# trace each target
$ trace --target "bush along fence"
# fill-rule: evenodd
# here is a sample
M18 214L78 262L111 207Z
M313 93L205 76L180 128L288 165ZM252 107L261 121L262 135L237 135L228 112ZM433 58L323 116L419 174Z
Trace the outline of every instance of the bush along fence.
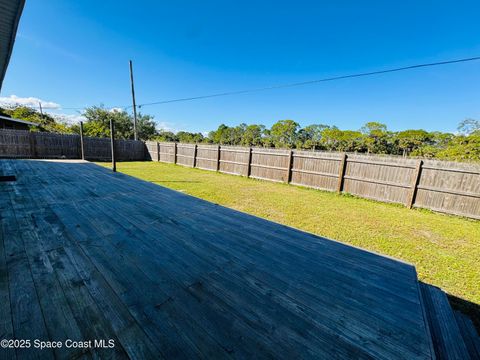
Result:
M409 207L424 208L445 213L480 219L480 166L475 164L449 162L432 160L360 154L348 154L344 153L235 147L231 146L203 145L171 143L146 142L148 160L173 163L185 166L272 181L282 182L330 191L349 193L361 197L386 202L399 203Z
M0 157L35 158L43 158L47 159L52 158L81 159L82 157L80 135L59 134L43 132L34 132L19 130L0 130ZM103 161L111 161L111 140L108 138L102 138L84 137L84 155L86 160ZM116 159L120 161L132 161L145 159L145 145L142 141L128 140L115 140L115 151Z

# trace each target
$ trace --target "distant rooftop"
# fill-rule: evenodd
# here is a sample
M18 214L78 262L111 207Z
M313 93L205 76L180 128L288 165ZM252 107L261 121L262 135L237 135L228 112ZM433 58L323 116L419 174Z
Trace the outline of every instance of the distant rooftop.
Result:
M27 121L19 119L12 118L7 116L4 116L0 115L0 119L3 120L11 121L12 122L24 124L32 126L38 126L39 124L32 122Z
M12 51L15 40L18 25L24 6L25 0L0 0L0 91Z

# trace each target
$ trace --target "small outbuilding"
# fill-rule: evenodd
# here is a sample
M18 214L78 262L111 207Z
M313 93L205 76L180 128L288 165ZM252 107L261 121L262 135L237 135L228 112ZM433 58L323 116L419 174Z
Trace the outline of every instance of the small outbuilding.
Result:
M23 120L11 118L7 116L4 116L0 115L0 129L4 129L23 130L29 130L31 125L32 126L38 126L38 124L31 122Z

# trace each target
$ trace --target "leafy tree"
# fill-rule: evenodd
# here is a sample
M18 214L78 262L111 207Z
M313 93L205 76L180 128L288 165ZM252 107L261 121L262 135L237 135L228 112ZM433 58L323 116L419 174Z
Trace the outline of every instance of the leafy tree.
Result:
M442 148L446 147L455 137L455 135L451 133L444 133L437 131L430 133L430 141L432 145L432 146Z
M263 146L267 148L271 148L275 146L274 143L271 133L271 130L266 128L263 134L262 142Z
M159 131L154 140L161 142L176 142L178 141L178 137L173 132L169 131L165 131L161 130L163 131Z
M230 144L231 138L231 128L224 124L221 124L216 131L211 131L208 136L212 141L214 143L221 144Z
M204 138L203 134L199 133L194 133L183 131L181 131L176 134L176 138L177 137L179 142L188 143L199 143L203 142Z
M465 135L468 135L478 131L480 131L480 121L473 119L469 118L462 121L457 128L459 132Z
M480 160L480 131L475 131L469 135L465 135L457 136L451 141L445 149L438 152L435 156L441 159L445 159L457 161L468 160Z
M280 148L284 147L291 148L295 145L297 138L297 132L299 128L299 124L292 120L280 120L275 123L272 127L270 131L270 136L271 134L273 144L277 147Z
M110 136L110 120L113 120L115 127L115 136L120 139L133 139L133 122L130 115L125 111L107 109L101 105L102 106L94 106L86 109L82 114L86 119L84 126L84 133L86 136L99 137L106 137Z
M368 122L359 130L364 134L370 136L370 135L374 136L378 136L387 132L387 127L385 124L377 122Z
M360 130L363 135L363 144L366 149L368 153L379 153L383 154L387 153L392 150L391 134L387 130L387 125L377 122L367 122Z
M416 150L425 145L431 144L431 135L427 131L423 130L406 130L397 133L396 135L399 149L403 152L403 155L407 155L411 152Z
M155 124L153 116L139 113L141 114L137 114L137 129L138 139L143 140L148 140L152 139L157 135L156 124Z
M314 124L306 126L298 131L297 144L297 148L310 149L323 149L321 142L322 138L322 131L329 128L329 125L317 124Z
M63 119L55 117L49 114L45 113L43 115L35 109L29 107L23 106L15 106L9 109L1 109L1 113L10 117L22 120L33 122L38 124L38 127L31 127L30 131L43 131L59 133L71 133L72 131Z
M359 131L341 130L337 127L318 124L314 124L301 128L298 123L292 120L280 120L269 129L263 125L242 123L236 126L221 125L206 137L201 133L182 131L175 133L163 130L157 131L152 115L138 114L137 125L140 140L173 141L196 143L202 142L231 145L276 147L355 152L365 152L381 154L399 154L453 160L480 160L480 121L473 119L464 119L458 126L459 134L439 132L429 132L419 129L413 129L397 132L388 131L387 126L379 122L367 122ZM125 111L109 110L102 106L93 106L82 112L85 118L84 131L87 136L98 137L109 137L110 119L115 122L117 138L133 139L133 117ZM23 106L14 106L10 108L0 108L0 114L37 123L39 126L32 127L31 131L45 131L63 133L79 132L79 124L70 125L60 116L48 114L41 114L35 109Z
M263 139L265 131L265 126L263 125L257 125L253 124L245 127L241 141L241 145L246 146L261 146L263 142Z
M335 151L342 151L351 152L362 151L363 135L360 131L345 130L341 130L336 127L323 129L321 142L325 149Z
M412 156L419 156L427 158L433 158L438 157L438 153L442 150L441 149L433 145L424 145L414 150L409 154Z
M134 139L133 116L122 110L108 109L101 105L87 108L82 114L86 119L84 126L84 133L86 136L99 137L106 137L110 136L110 120L113 120L115 127L115 136L120 139ZM137 131L138 139L143 140L153 139L156 135L155 123L152 116L139 113L137 116Z

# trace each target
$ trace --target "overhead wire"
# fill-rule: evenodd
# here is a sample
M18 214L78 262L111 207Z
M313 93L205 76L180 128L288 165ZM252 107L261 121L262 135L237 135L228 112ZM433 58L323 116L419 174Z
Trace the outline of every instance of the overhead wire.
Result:
M149 102L137 104L138 108L157 105L205 99L218 97L229 96L279 89L295 87L310 85L325 82L335 81L344 79L364 77L396 72L411 70L421 68L437 66L474 61L480 60L480 56L473 57L457 59L412 65L381 70L343 75L305 81L267 86L263 87L232 91L211 94L196 96ZM58 110L83 110L88 107L43 107L43 109ZM132 105L112 107L109 108L121 108L125 110L132 108Z

